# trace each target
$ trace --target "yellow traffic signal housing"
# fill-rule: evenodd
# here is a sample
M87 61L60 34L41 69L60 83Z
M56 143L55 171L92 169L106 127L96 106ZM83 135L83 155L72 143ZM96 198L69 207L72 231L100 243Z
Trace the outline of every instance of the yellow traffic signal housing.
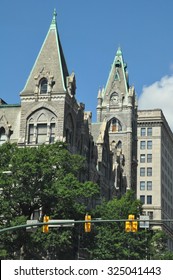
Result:
M137 232L138 230L138 223L137 221L133 221L135 217L135 216L131 214L129 215L128 216L128 220L130 221L126 221L125 224L125 231L128 232Z
M131 220L133 220L135 216L131 214L129 216L128 214L128 219Z
M91 232L91 223L90 222L86 222L84 225L85 232ZM86 213L85 218L86 221L91 220L91 215L87 215Z
M131 222L127 221L125 223L125 231L127 232L131 232Z
M49 226L47 225L43 225L42 232L47 233L49 232ZM49 222L49 216L46 216L46 214L43 218L43 222L45 223Z
M131 227L131 231L133 232L137 232L138 230L138 222L137 221L133 221Z

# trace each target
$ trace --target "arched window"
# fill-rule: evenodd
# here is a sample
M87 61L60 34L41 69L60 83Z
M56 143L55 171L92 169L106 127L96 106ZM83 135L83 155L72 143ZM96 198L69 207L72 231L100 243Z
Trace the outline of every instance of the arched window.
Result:
M117 147L118 149L122 149L122 142L119 140L117 144Z
M44 94L47 93L48 83L47 79L45 78L44 78L40 80L40 94Z
M34 145L33 144L53 143L55 142L55 134L57 126L57 120L56 116L52 112L45 108L40 109L42 110L37 110L29 117L27 122L28 130L27 138L28 140L28 144Z
M117 143L113 140L111 143L111 150L115 150L116 144Z
M6 136L4 127L1 127L0 130L0 145L1 145L7 141L7 136Z
M122 131L122 127L120 121L118 119L114 118L113 118L110 123L110 130L111 132L115 132Z

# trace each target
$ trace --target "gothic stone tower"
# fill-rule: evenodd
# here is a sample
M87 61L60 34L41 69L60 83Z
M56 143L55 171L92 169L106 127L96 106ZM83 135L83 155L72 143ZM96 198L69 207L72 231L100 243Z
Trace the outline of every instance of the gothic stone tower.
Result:
M87 158L88 165L89 170L83 179L90 179L94 176L92 168L89 168L92 164L92 156L94 148L92 137L90 132L91 114L90 112L84 112L84 103L78 103L75 97L76 83L74 72L70 75L69 75L57 27L56 18L56 12L54 11L53 18L46 37L41 48L24 88L20 95L21 99L21 108L20 127L18 144L21 146L35 146L43 143L47 144L56 142L57 141L65 141L68 145L68 149L73 153L79 153Z
M121 194L125 193L129 189L136 189L136 180L137 139L137 108L136 97L134 87L129 86L127 66L124 62L122 52L120 48L117 51L117 52L111 68L106 87L98 92L97 121L97 123L101 123L106 120L108 126L109 132L109 140L110 148L113 154L113 163L114 185L117 194Z
M46 37L30 74L23 90L20 95L21 99L21 113L20 132L19 145L34 145L44 143L52 143L57 140L63 140L66 136L69 141L73 142L74 135L73 133L74 129L73 127L74 119L78 110L78 105L74 97L75 93L75 77L73 73L69 76L62 48L57 28L56 19L56 12L54 12L54 16ZM64 125L64 117L68 121ZM72 102L74 106L71 106Z
M78 106L74 97L75 93L75 77L73 73L69 76L62 48L57 28L56 19L56 12L54 12L54 16L46 37L37 58L30 74L23 90L20 95L21 99L21 115L20 132L19 145L34 145L44 143L51 143L59 139L63 140L66 135L70 142L73 140L72 130L75 114L78 109ZM68 120L65 129L64 126L64 116ZM70 103L74 103L73 109Z

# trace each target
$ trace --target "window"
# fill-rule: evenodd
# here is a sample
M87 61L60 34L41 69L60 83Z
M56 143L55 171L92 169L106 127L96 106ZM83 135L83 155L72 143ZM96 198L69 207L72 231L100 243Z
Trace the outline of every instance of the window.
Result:
M145 181L140 181L140 189L141 191L145 190Z
M122 131L122 127L120 121L118 119L114 118L111 120L110 129L110 131L115 132Z
M147 129L147 136L152 136L152 128L150 127L148 128Z
M145 176L145 168L140 168L140 176Z
M152 197L153 196L149 195L147 197L147 204L152 204Z
M122 142L119 140L116 146L118 150L119 149L122 149Z
M40 84L40 93L43 94L47 93L47 89L48 85L47 80L48 79L45 78L41 79Z
M0 130L0 145L1 145L7 141L7 136L6 136L4 127L1 127Z
M116 120L113 120L112 123L112 132L118 131L116 124Z
M38 144L42 144L46 142L47 132L47 124L37 124L37 142Z
M147 169L147 176L152 176L152 169L153 168L149 167Z
M151 219L152 221L153 217L153 211L148 211L147 213L149 217L149 219Z
M141 163L145 163L145 154L141 154L140 157L140 161Z
M56 132L55 127L57 130L57 118L55 114L49 110L45 108L41 108L40 110L36 110L32 115L30 115L27 121L27 143L31 145L47 143L54 143L55 139Z
M152 149L152 141L150 140L151 141L147 141L147 149Z
M50 143L54 143L55 137L55 123L51 123L50 126Z
M28 137L28 143L31 144L32 144L33 140L34 132L34 124L29 124L29 128Z
M151 163L152 161L152 154L147 154L147 163Z
M150 190L148 191L152 190L152 181L147 181L147 190Z
M141 136L146 136L146 128L141 128Z
M144 205L145 203L145 196L143 195L140 196L140 200Z
M140 149L145 149L146 147L146 142L145 141L141 141L140 144Z

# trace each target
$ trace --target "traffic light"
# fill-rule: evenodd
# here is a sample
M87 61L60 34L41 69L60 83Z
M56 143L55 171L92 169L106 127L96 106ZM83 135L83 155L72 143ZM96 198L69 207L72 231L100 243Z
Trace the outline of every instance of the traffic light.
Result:
M133 232L137 232L138 230L138 222L137 221L133 221L132 223L131 230Z
M129 221L130 220L134 220L134 218L135 216L131 214L129 215L128 216Z
M135 217L135 216L131 214L129 215L128 216L128 220L130 221L126 221L125 224L125 231L128 232L137 232L138 230L138 223L137 221L133 221Z
M127 232L131 232L131 222L127 221L125 223L125 231Z
M49 232L49 226L47 225L43 225L42 232L47 233ZM43 222L46 223L50 222L49 221L49 216L46 216L46 214L43 218Z
M91 223L90 222L86 222L84 225L85 232L91 232ZM91 215L86 214L85 217L85 219L86 221L91 220Z

